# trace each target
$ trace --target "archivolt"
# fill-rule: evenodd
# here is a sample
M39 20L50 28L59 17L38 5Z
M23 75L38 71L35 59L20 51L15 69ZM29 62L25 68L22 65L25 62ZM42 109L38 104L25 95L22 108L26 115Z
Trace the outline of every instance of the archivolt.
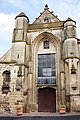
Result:
M33 48L37 47L43 40L43 39L47 38L48 39L53 43L55 48L57 49L57 47L60 47L60 40L55 36L51 33L47 32L42 32L44 33L39 34L35 39L32 44Z

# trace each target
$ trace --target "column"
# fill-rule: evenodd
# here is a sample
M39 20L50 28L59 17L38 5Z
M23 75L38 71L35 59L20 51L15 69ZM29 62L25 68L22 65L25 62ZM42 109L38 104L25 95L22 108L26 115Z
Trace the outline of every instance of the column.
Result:
M65 74L63 70L60 74L61 78L61 104L64 105L65 105L65 81L64 77L65 79Z

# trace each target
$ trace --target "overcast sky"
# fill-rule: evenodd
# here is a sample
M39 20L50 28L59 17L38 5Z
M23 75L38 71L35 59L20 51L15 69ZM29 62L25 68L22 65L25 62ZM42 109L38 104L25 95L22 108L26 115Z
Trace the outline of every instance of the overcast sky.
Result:
M77 29L77 37L80 38L80 0L0 0L0 57L11 48L12 44L11 45L12 38L12 34L14 26L15 20L15 16L19 14L19 13L23 11L29 18L31 24L35 19L35 18L39 16L40 14L44 9L45 4L48 4L49 8L50 11L54 11L54 14L57 15L60 20L65 20L69 17L76 21Z

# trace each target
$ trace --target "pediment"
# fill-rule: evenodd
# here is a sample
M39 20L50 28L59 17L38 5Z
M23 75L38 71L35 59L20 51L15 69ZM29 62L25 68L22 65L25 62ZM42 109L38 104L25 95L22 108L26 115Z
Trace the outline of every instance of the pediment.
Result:
M33 23L34 24L45 23L56 22L60 21L57 16L53 14L53 10L51 13L49 10L48 5L45 5L44 11L41 13L40 12L40 16L37 18L36 19Z

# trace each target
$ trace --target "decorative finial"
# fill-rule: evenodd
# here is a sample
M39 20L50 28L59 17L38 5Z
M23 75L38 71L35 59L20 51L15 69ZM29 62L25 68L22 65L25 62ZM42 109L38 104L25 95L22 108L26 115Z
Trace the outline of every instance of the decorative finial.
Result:
M46 3L44 10L48 10L49 9L47 4Z

